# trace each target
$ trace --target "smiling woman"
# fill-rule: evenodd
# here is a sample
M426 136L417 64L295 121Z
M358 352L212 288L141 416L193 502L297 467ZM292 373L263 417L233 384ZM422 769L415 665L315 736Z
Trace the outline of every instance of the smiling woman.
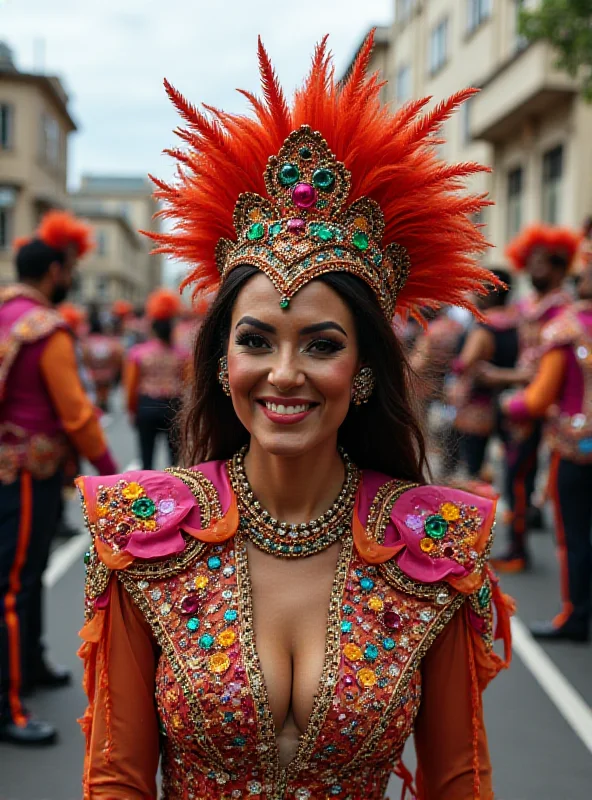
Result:
M260 798L264 800L382 800L392 772L421 800L485 800L493 794L480 691L509 660L508 607L487 564L496 503L491 499L424 483L425 447L408 388L408 368L391 326L393 315L463 299L496 280L473 260L486 243L469 216L486 201L458 193L461 179L480 167L440 163L430 135L470 92L463 92L420 118L421 101L392 115L379 105L379 81L365 75L373 39L364 45L346 83L337 87L324 40L315 53L311 73L289 109L262 45L259 51L265 101L250 96L256 120L215 112L207 119L168 85L168 91L189 127L180 133L190 151L174 153L183 167L176 185L156 184L167 215L177 222L171 234L153 234L161 250L190 262L196 296L214 297L194 350L194 381L187 398L184 425L187 468L80 479L80 486L94 543L89 555L83 651L89 706L82 724L87 736L85 798L154 798L157 763L162 756L164 798ZM416 780L402 764L403 745L414 732L419 764ZM492 652L494 606L498 609L495 633L506 640L506 662Z

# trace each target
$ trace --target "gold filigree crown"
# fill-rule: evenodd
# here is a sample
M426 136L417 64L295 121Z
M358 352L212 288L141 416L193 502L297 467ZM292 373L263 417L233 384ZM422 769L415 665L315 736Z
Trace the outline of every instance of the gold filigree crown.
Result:
M384 221L381 209L375 201L363 196L344 208L350 187L350 173L336 158L319 132L304 124L289 135L278 154L269 158L264 178L269 200L253 192L239 195L233 218L238 241L221 238L216 249L216 260L222 280L236 267L249 264L256 267L267 275L281 295L280 306L287 309L294 294L310 281L326 273L340 271L351 273L365 281L376 295L387 318L392 317L398 293L405 283L410 269L410 260L404 247L393 243L382 249Z

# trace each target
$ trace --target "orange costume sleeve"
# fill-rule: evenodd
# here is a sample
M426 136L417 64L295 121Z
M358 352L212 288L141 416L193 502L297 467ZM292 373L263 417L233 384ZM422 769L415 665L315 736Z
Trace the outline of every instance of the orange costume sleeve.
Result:
M474 785L473 709L472 700L471 655L465 609L461 608L436 640L424 658L422 673L422 701L415 728L415 743L418 760L417 786L419 800L475 800ZM478 748L480 787L479 800L489 800L493 798L491 767L481 705L478 707Z
M118 580L112 576L109 603L102 623L105 627L102 632L106 654L101 654L101 645L92 650L86 665L86 680L90 673L97 673L97 679L89 696L89 719L82 724L87 727L87 739L84 780L84 800L156 800L156 779L159 757L159 729L155 701L155 675L158 653L148 624Z
M85 391L80 380L74 347L71 335L65 331L59 330L50 337L42 353L40 364L45 383L64 430L80 455L94 463L107 452L107 444L93 404Z
M140 368L137 361L128 359L125 364L124 373L124 383L128 413L135 415L137 411L138 401L138 392L140 373Z
M541 359L538 371L532 382L523 390L512 397L505 410L513 419L528 419L543 417L548 409L559 397L564 381L567 361L566 356L566 350L562 348L555 348L545 353Z

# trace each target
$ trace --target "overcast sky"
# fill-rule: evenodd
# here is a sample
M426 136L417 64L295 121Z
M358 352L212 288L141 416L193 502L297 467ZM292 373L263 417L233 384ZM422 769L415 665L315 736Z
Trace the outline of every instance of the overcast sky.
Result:
M160 154L163 148L175 143L171 131L178 121L161 87L165 76L193 102L205 102L229 110L244 110L245 104L234 88L257 89L256 35L261 34L285 88L291 91L305 74L314 45L323 34L330 33L330 46L334 53L338 74L346 67L366 31L373 25L390 23L395 0L142 0L101 0L92 4L85 0L0 0L0 39L12 47L17 66L24 71L38 69L61 77L71 97L71 111L81 130L71 139L70 184L75 187L82 172L170 175L170 160Z

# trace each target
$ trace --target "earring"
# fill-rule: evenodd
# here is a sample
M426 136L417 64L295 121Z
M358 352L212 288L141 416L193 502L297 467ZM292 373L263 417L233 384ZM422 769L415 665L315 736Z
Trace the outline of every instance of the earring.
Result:
M372 394L375 387L375 377L371 367L363 367L354 378L352 386L352 401L354 405L359 406L368 402Z
M219 359L218 366L218 380L220 384L225 395L231 396L230 384L229 381L228 365L227 356L223 356Z

